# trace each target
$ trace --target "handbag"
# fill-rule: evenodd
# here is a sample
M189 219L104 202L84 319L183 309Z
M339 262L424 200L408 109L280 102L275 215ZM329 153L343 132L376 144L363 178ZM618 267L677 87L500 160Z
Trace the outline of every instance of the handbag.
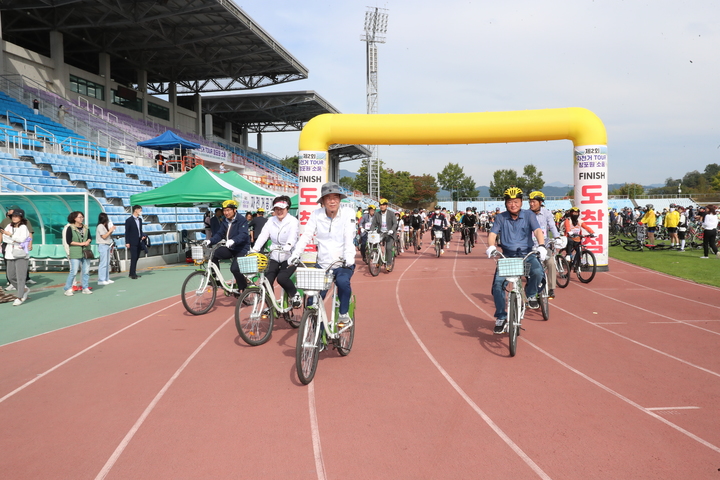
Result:
M26 251L20 247L13 247L12 254L14 259L22 259L27 258L28 255Z
M95 257L91 249L83 249L83 255L85 259L94 259Z

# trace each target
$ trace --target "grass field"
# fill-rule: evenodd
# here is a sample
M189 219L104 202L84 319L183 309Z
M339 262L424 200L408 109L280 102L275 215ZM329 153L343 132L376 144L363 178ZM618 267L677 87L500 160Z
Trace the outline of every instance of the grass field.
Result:
M610 257L620 260L699 283L720 287L720 259L710 253L710 259L701 259L703 249L688 250L681 252L675 250L657 251L646 250L637 252L627 251L619 246L610 248Z

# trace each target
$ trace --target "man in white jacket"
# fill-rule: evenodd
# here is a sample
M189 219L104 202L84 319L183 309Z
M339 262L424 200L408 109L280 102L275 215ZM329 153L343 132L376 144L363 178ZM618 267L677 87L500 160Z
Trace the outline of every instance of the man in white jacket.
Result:
M338 321L348 323L350 319L348 312L352 293L350 280L354 272L355 266L355 247L353 241L356 231L356 219L355 212L348 208L340 208L340 201L347 196L341 192L339 185L333 182L322 184L320 197L317 202L323 206L312 212L304 231L294 248L289 263L293 264L297 262L310 240L315 236L317 245L317 263L319 267L326 269L332 264L340 259L344 265L333 270L340 304L339 309L340 317Z

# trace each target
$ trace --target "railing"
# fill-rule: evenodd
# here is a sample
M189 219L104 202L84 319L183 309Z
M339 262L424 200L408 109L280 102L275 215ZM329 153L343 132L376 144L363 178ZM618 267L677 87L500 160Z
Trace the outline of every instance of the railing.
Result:
M38 191L19 182L11 178L10 178L3 174L0 174L0 191L3 191L2 179L3 179L18 185L24 188L25 189L35 193L39 193ZM10 189L6 191L10 192Z
M10 110L6 110L5 117L6 115L6 123L7 125L11 125L10 115L11 113L16 116L23 120L24 128L25 132L26 131L28 130L27 125L27 119L21 115L14 112L14 111Z

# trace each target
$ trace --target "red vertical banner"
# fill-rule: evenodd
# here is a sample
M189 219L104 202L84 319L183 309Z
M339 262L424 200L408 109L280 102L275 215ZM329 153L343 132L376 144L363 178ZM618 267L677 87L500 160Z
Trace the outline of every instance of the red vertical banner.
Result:
M608 231L608 214L607 145L590 145L588 146L576 146L574 150L574 205L580 209L580 219L595 232L595 238L586 238L583 242L589 250L595 254L598 267L606 268L608 264L609 252Z
M299 165L298 178L299 182L298 197L298 218L300 223L299 232L302 234L309 219L312 212L321 206L317 203L320 196L322 185L328 181L329 163L328 152L324 151L299 151ZM316 250L314 241L306 247L306 252L313 252Z

